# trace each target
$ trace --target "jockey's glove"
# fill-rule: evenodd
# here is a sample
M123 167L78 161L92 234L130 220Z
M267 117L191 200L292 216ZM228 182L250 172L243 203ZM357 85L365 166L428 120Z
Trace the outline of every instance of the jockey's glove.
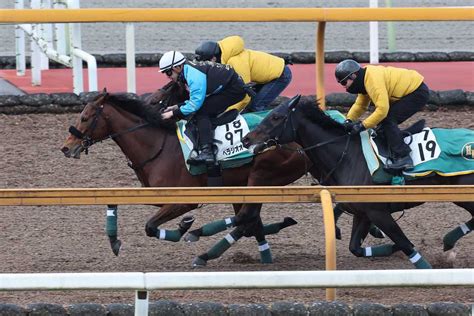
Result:
M364 125L360 121L356 122L352 122L352 121L348 119L343 123L346 131L347 132L354 135L354 134L358 134L366 129Z

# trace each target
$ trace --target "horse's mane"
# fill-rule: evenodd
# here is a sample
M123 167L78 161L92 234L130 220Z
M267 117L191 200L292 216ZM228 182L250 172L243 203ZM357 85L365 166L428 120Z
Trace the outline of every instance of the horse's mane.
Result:
M163 128L174 131L176 128L176 123L172 120L163 120L161 117L161 110L167 105L163 103L156 103L150 104L129 94L125 93L118 93L116 94L108 94L106 97L106 102L118 107L143 119L148 122L153 126Z
M345 132L343 124L340 123L333 119L322 110L317 103L316 105L312 102L303 102L297 105L297 106L309 120L317 124L326 129L334 129L340 131Z

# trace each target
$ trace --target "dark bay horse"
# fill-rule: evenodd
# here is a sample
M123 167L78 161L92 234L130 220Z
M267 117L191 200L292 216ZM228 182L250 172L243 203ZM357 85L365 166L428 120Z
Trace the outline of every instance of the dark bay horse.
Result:
M251 148L257 153L268 145L283 144L295 142L302 146L315 167L321 169L313 176L322 178L321 183L325 185L374 185L363 154L359 135L350 135L345 132L343 125L337 122L324 113L320 108L308 102L298 104L299 96L281 104L277 107L261 122L259 126L244 137L243 142L244 146ZM355 255L359 257L378 256L387 256L399 250L403 251L417 268L431 268L430 264L415 250L412 244L392 217L391 213L414 207L423 203L344 203L344 209L354 214L351 238L349 249ZM453 248L457 240L474 229L474 202L454 202L470 213L472 218L467 222L447 233L443 240L445 251ZM474 173L462 175L446 177L436 175L414 180L406 183L412 185L474 185ZM394 244L363 248L361 246L367 235L370 222L372 222L379 228L392 240Z
M87 103L71 130L62 150L66 157L79 158L81 153L96 142L109 138L113 139L125 154L142 185L148 187L186 187L207 186L207 175L192 176L187 170L177 134L175 122L163 121L156 108L179 103L186 98L186 91L177 85L169 84L152 97L152 102L167 100L166 104L151 105L123 95L116 95L103 92L94 101ZM256 156L251 163L237 168L223 170L222 174L224 186L243 186L286 185L295 181L305 174L312 165L306 155L284 150L274 150ZM261 204L234 204L235 217L211 223L194 233L207 236L233 226L237 228L208 252L198 256L196 265L205 265L207 260L217 258L233 244L229 240L236 241L243 236L255 236L259 244L261 258L264 263L271 262L271 254L264 234L276 233L281 229L296 223L291 218L287 218L282 222L263 226L260 217ZM147 236L166 240L179 241L190 225L192 219L185 217L177 230L162 230L159 226L198 207L193 204L178 204L174 205L161 205L160 209L147 221L145 229ZM117 255L120 248L120 242L117 238L116 229L111 228L109 236L114 253ZM107 220L116 215L117 209L111 207Z

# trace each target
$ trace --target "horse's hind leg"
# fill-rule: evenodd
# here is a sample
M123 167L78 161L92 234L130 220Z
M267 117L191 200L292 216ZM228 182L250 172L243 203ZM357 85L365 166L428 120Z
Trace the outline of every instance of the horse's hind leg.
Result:
M238 226L233 231L226 235L223 239L218 242L208 251L198 256L193 260L192 265L193 268L199 267L206 266L208 260L215 259L219 257L236 242L243 236L244 232L244 226Z
M443 251L447 251L453 248L458 240L469 233L474 230L474 203L470 202L455 202L455 204L467 210L471 214L472 218L467 222L462 224L449 232L444 236L443 241Z
M366 213L369 219L378 227L394 242L396 247L395 251L399 249L403 251L409 258L410 262L414 264L416 268L423 269L432 269L431 265L423 258L419 252L415 250L413 244L412 244L392 217L390 213L384 210L379 210L366 210Z

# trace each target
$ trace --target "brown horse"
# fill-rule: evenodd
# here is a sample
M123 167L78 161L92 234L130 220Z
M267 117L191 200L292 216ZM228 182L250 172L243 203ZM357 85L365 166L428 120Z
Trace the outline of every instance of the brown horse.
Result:
M188 172L176 132L176 123L162 120L156 108L179 103L187 97L185 90L175 84L169 84L152 96L152 101L162 101L157 105L151 105L124 95L115 95L104 92L91 102L87 103L71 130L62 150L66 157L80 158L81 152L86 151L94 143L110 138L114 140L124 153L142 185L148 187L186 187L207 186L207 174L193 176ZM237 168L222 170L222 177L224 186L252 186L285 185L292 183L306 173L312 165L307 157L294 151L282 150L273 150L255 156L252 162ZM261 204L234 205L235 216L193 232L198 235L209 235L233 226L237 228L222 240L237 240L243 236L256 236L263 262L271 262L271 256L265 238L265 234L277 233L280 229L296 223L290 218L286 218L284 222L263 227L260 217ZM147 236L178 242L194 220L188 217L182 221L178 230L161 230L159 226L198 207L196 204L177 204L173 205L161 205L160 209L147 221L145 228ZM107 229L114 253L118 254L121 245L116 233L116 206L109 209L107 220ZM221 241L210 252L199 256L198 265L205 265L207 260L219 257L232 243L223 245Z

